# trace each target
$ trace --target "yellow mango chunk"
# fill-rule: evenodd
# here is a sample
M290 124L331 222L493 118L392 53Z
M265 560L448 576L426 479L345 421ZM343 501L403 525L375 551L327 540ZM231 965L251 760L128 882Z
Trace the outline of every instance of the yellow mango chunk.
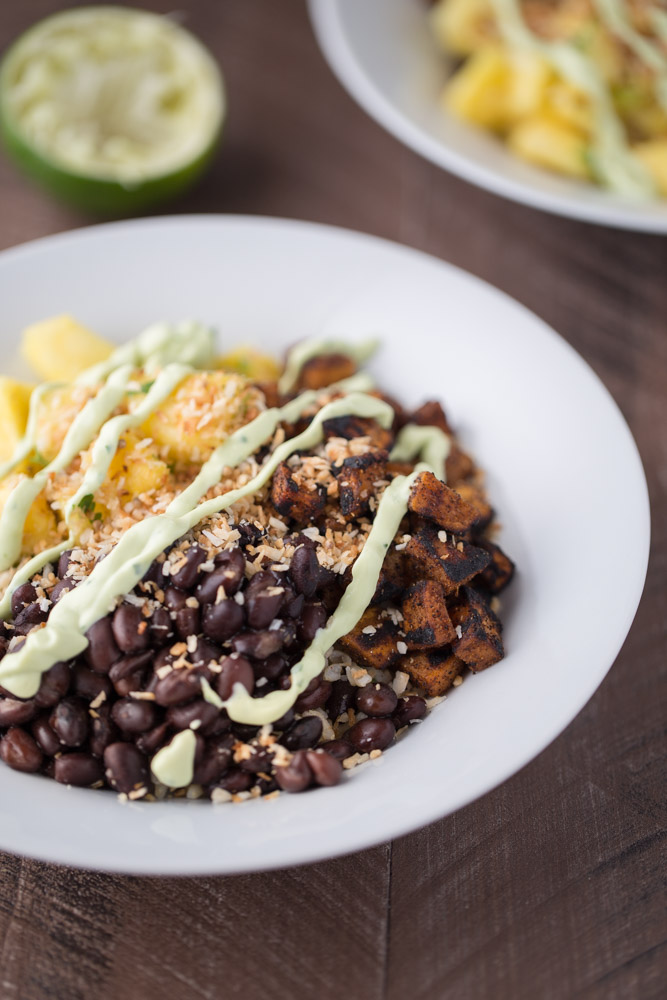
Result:
M264 407L263 393L251 386L241 375L220 371L194 373L188 376L143 425L142 434L153 439L161 451L164 447L168 461L187 464L205 461L217 446L242 425L255 417Z
M633 151L646 168L655 182L658 192L662 195L667 196L667 138L640 143L633 147Z
M468 55L485 42L494 31L492 11L489 0L441 0L433 8L430 15L432 30L439 45L447 52L457 55Z
M578 131L558 121L545 116L536 116L520 123L511 130L508 137L509 148L520 157L533 163L574 177L589 178L590 172L586 159L587 141Z
M40 377L46 380L63 381L71 381L86 369L106 359L112 352L113 346L95 334L68 315L61 315L31 325L23 331L21 349L22 355Z
M277 379L282 371L282 367L271 355L264 354L249 346L242 345L226 355L216 359L215 366L220 369L240 374L252 381L272 381Z
M60 537L56 529L56 518L48 503L44 493L40 493L33 503L26 518L21 549L21 555L32 555L59 542ZM7 477L0 482L0 513L14 488L25 476L21 474L16 474Z
M0 461L6 461L11 457L17 444L25 431L28 417L30 395L33 389L32 385L18 381L5 376L0 376Z

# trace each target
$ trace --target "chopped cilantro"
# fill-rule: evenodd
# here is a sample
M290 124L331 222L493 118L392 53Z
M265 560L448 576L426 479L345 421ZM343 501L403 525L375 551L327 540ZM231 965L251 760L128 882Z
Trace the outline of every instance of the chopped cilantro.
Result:
M155 380L153 379L141 385L141 392L145 394L149 392L150 388L154 385Z
M95 505L94 498L92 494L87 494L79 501L78 506L84 513L88 514L94 509Z
M49 465L48 461L44 455L36 448L33 453L33 461L37 464L44 466Z

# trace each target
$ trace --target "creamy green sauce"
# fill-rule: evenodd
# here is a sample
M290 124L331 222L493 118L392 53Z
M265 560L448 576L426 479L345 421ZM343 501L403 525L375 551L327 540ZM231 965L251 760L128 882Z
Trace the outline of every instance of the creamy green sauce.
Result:
M116 348L106 360L89 368L77 378L76 383L83 385L96 385L104 380L116 369L125 365L143 369L149 374L172 363L178 363L200 369L211 368L215 350L215 337L213 329L196 321L185 321L179 324L156 323L145 329L138 337Z
M399 462L409 462L421 457L439 479L446 483L446 461L451 449L451 438L438 428L429 426L411 425L406 425L399 433L390 455L391 460Z
M601 17L610 32L619 37L656 77L656 95L663 109L667 110L667 58L660 48L644 35L635 29L628 15L626 5L620 0L593 0Z
M0 465L0 479L4 478L16 469L20 464L31 456L35 450L38 427L38 418L41 405L45 396L54 390L63 387L65 383L51 382L45 382L36 387L31 394L29 405L29 413L25 432L17 445L11 458L6 462Z
M287 357L284 371L278 382L279 391L283 394L291 392L297 384L300 373L305 364L313 358L326 354L343 354L353 360L359 365L369 360L379 347L379 340L375 338L364 341L358 344L354 344L337 339L322 339L312 338L301 342L290 350Z
M608 88L594 61L568 42L548 42L537 37L528 27L523 18L519 0L491 0L501 34L511 46L533 52L548 60L565 79L588 96L592 104L594 124L593 144L590 154L597 174L607 186L626 196L634 198L646 198L656 195L655 185L647 171L630 149L623 124L617 114Z
M196 735L191 729L185 729L175 735L171 742L156 753L151 761L151 770L156 779L167 787L174 788L182 788L191 784L193 779L196 744Z

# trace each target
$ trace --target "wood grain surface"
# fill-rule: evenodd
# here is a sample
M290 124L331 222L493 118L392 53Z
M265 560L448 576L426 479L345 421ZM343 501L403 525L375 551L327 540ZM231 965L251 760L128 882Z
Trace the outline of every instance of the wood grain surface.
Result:
M485 278L537 312L579 350L608 386L633 430L647 471L653 512L653 551L644 598L627 642L600 690L561 737L517 776L473 805L411 836L360 854L300 869L231 878L143 879L73 871L3 855L0 866L0 999L5 1000L196 1000L221 997L391 1000L444 998L646 1000L664 995L667 967L665 896L664 686L666 669L667 517L667 239L596 228L544 215L480 192L420 159L381 130L358 109L333 78L317 49L302 2L287 0L185 0L186 23L206 40L225 68L231 108L223 149L211 174L174 211L241 212L299 217L365 230L419 247ZM0 247L91 222L54 204L23 180L4 159L0 159ZM0 3L0 48L34 20L60 7L49 0ZM621 524L611 546L633 546L633 524ZM155 10L170 10L167 3L143 2Z

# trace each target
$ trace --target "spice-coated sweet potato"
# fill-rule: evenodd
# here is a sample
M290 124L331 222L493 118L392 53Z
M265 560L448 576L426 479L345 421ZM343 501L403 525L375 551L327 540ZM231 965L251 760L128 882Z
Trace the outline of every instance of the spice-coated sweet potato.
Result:
M499 593L510 583L514 573L515 567L513 562L498 545L485 539L479 544L491 555L491 561L484 571L480 574L480 579L493 595Z
M437 427L446 434L450 435L453 433L440 402L434 401L427 401L409 416L408 422L417 424L423 426L432 426Z
M274 473L271 491L271 500L276 510L281 516L293 519L302 524L315 519L320 516L326 505L326 489L318 483L316 490L311 490L298 483L292 475L289 466L285 463L281 463Z
M333 470L339 483L339 499L341 512L346 519L351 520L369 512L369 499L375 493L374 483L385 478L388 453L384 451L374 451L361 455L349 457Z
M326 387L333 383L349 377L356 373L357 367L354 361L346 355L334 353L319 355L308 360L303 366L300 373L298 386L302 389L318 389Z
M471 587L463 587L456 601L450 608L451 619L461 636L452 644L452 648L458 657L474 672L480 671L494 664L504 657L501 622L491 610L485 598Z
M405 633L405 641L409 648L429 648L443 646L457 637L450 618L446 604L446 595L442 585L433 580L420 580L409 589L402 603L402 612L404 619L402 628Z
M347 415L328 420L323 423L323 430L326 438L338 437L350 440L359 437L369 437L372 445L381 449L389 449L393 441L393 435L391 431L383 428L376 420L352 415Z
M444 542L439 536L445 534L441 529L440 533L436 526L427 521L420 521L406 548L406 555L415 577L433 579L440 583L448 594L470 581L488 566L491 560L490 553L465 541L457 541L450 536Z
M476 520L472 530L478 532L484 529L491 521L494 515L494 511L491 505L488 501L484 492L480 487L472 483L465 482L458 484L456 491L467 505L473 509L476 515Z
M458 485L471 477L475 471L475 466L472 458L455 443L453 442L445 463L446 475L447 483L452 487L458 489Z
M408 501L408 509L413 513L431 520L447 531L457 534L463 534L476 527L480 519L478 511L468 503L455 491L439 480L430 472L422 472L415 478Z
M457 676L461 674L465 668L465 664L460 658L453 654L450 646L438 649L414 651L400 661L400 669L408 674L415 685L423 690L427 696L431 697L443 695L452 685Z
M399 600L406 587L406 563L403 551L397 551L393 546L385 557L378 581L372 604Z
M398 657L397 643L400 639L397 626L387 617L382 618L380 609L372 607L367 609L353 630L340 640L337 645L357 663L368 668L384 669L391 665Z

